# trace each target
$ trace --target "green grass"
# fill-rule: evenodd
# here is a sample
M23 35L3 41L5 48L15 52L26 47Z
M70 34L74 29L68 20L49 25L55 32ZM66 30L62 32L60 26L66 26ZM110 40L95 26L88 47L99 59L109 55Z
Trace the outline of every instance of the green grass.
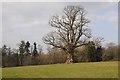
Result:
M118 78L118 63L117 61L115 62L96 62L84 63L68 64L62 64L46 65L31 66L19 67L5 68L1 69L3 70L2 77L5 78Z

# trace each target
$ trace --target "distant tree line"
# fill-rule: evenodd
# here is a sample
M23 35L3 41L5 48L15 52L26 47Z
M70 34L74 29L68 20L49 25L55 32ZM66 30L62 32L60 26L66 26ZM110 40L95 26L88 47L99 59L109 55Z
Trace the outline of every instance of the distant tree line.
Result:
M61 49L59 49L55 47L48 47L47 51L48 51L47 53L43 52L42 46L38 45L34 42L32 46L29 41L25 42L26 41L21 41L20 45L19 43L19 48L17 49L13 49L9 47L8 47L5 45L4 44L1 50L0 48L0 52L2 55L2 67L13 67L20 66L37 65L54 64L56 64L65 63L65 62L67 58L67 54L65 54L65 52ZM73 55L74 61L75 63L84 62L91 62L108 61L117 61L118 59L118 50L120 50L120 47L117 45L112 44L114 43L110 43L106 46L108 47L103 47L95 42L96 41L89 41L89 44L79 47L75 49L74 56Z
M112 43L109 43L107 47L104 47L95 45L95 43L94 42L90 42L89 44L76 49L76 53L75 51L76 55L76 58L75 56L76 62L92 62L107 61L118 61L119 57L118 56L118 51L120 50L120 46L116 45L109 45Z
M50 48L49 46L48 51L47 53L44 53L41 45L37 45L34 41L33 45L30 45L30 43L28 40L25 44L25 41L21 41L20 45L19 43L19 48L17 49L10 49L12 48L5 46L7 45L3 45L2 50L1 48L0 52L2 55L2 67L9 67L20 66L35 65L51 64L59 63L63 63L65 62L65 58L64 53L60 50L56 50L56 48Z

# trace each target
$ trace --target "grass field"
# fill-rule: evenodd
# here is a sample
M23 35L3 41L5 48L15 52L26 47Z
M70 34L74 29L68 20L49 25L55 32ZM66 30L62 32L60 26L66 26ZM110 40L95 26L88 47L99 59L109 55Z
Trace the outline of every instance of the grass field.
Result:
M30 66L20 67L4 68L1 70L3 71L2 76L4 78L118 78L118 62L92 62L88 63L84 63L68 64L62 64L46 65Z

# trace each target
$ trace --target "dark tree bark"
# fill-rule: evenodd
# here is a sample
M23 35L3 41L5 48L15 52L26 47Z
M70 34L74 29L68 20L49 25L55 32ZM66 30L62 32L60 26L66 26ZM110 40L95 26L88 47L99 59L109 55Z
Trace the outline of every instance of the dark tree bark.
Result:
M52 32L48 34L48 35L43 38L44 43L47 44L51 45L55 47L60 48L65 51L68 55L68 57L66 61L71 60L71 62L74 58L73 59L74 55L74 52L75 48L79 47L83 45L87 44L88 41L91 36L91 32L88 26L88 22L89 24L90 22L86 17L86 12L84 8L83 7L75 6L67 6L66 8L65 6L63 13L65 14L62 16L53 16L49 22L49 25L50 23L51 27L53 27L57 29L57 31Z

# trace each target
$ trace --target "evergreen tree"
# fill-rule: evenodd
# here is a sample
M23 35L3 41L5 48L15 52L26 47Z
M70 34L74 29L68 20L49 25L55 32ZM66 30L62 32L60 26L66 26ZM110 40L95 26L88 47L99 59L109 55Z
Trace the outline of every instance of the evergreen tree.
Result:
M5 45L3 45L2 50L2 56L7 55L7 46Z
M7 46L5 45L3 45L2 50L2 67L6 67L7 54Z
M34 56L38 53L36 45L37 45L35 41L34 44L33 55Z
M20 65L23 65L23 60L25 49L25 42L23 41L21 41L21 43L19 47L20 55L19 54L20 61Z
M96 61L102 61L102 50L103 50L101 46L99 46L98 48L97 46L96 53Z
M25 51L27 54L30 53L29 46L30 48L30 44L28 40L25 45Z
M95 55L96 52L95 45L93 41L90 41L87 46L87 50L86 48L87 53L87 57L89 62L93 62L96 61L96 53Z

